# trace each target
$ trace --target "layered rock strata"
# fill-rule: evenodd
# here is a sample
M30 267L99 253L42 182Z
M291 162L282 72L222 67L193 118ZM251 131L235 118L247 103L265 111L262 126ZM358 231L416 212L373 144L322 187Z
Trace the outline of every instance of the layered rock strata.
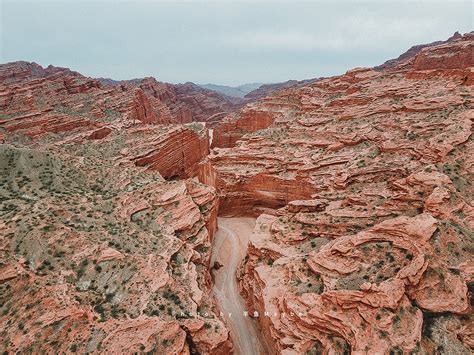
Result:
M218 205L214 189L189 178L197 174L198 163L209 153L209 137L206 125L192 120L205 120L221 110L219 97L186 85L177 87L147 79L136 82L105 85L101 81L84 77L67 69L50 67L44 69L34 64L22 62L0 66L0 141L0 308L0 351L5 352L59 353L82 352L131 353L146 352L178 354L201 353L229 353L234 348L212 294L209 268L211 245L217 226Z
M341 76L292 85L223 118L237 103L189 84L169 85L150 78L120 82L87 78L68 69L23 62L0 65L0 211L0 308L0 350L11 352L133 352L225 354L232 351L232 341L211 293L210 248L217 225L217 215L258 216L256 228L250 237L247 255L238 272L239 287L272 353L471 353L474 349L472 316L474 197L472 186L474 146L472 138L474 66L474 36L469 34L422 48L384 69L355 69ZM215 148L205 160L211 136ZM197 176L208 187L190 178Z
M460 148L468 163L472 118L472 62L461 61L458 69L414 69L412 65L423 57L435 57L434 52L447 51L444 46L430 47L431 52L423 51L402 69L380 72L369 69L355 69L342 76L321 80L302 88L283 91L246 107L224 121L221 126L245 127L247 133L239 139L228 139L236 144L232 149L214 149L202 165L200 179L216 187L221 195L222 214L257 215L264 208L282 207L290 201L329 193L334 194L360 184L388 182L416 171L429 164L456 164L452 151ZM473 51L473 35L467 35L461 39L451 42L449 58L458 55L468 59ZM232 133L244 133L238 129L228 129ZM457 170L464 174L467 169L463 166ZM215 129L214 140L220 135Z
M240 120L256 123L261 112L272 119L267 128L236 132L240 137L226 140L233 148L215 148L200 168L200 180L215 187L220 197L221 215L259 215L254 233L250 238L248 254L238 273L241 291L250 311L258 311L257 322L273 353L290 354L313 353L469 353L473 351L472 289L473 285L472 261L474 220L473 195L474 144L472 138L473 109L474 35L468 34L448 42L424 48L415 56L387 70L355 69L341 76L319 80L303 87L284 90L246 107L222 124L237 127Z
M209 272L210 248L217 224L217 202L214 190L192 180L166 181L157 172L146 172L128 160L106 157L114 148L115 142L63 145L46 150L16 147L6 143L0 148L1 199L0 305L3 314L0 318L0 350L11 352L148 352L186 354L191 352L208 353L227 353L233 348L226 326L219 317L211 291L211 280Z
M21 128L27 125L36 128L30 134L38 134L38 130L55 133L80 126L102 125L112 121L130 121L136 123L175 123L204 122L235 109L240 103L233 99L190 83L176 85L159 82L153 78L148 78L119 82L112 82L89 78L68 69L50 66L44 69L35 63L21 62L14 62L0 65L0 106L2 110L1 122L15 132L19 124Z

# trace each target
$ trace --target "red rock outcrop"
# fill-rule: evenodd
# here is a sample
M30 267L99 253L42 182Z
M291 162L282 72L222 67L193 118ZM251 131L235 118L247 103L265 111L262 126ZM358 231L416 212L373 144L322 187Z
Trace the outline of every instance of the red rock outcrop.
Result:
M289 89L248 106L223 122L222 126L237 127L227 135L226 147L237 140L232 136L254 131L241 137L233 149L215 149L202 165L201 181L214 185L222 196L221 212L226 215L226 206L234 206L230 214L258 214L261 207L281 207L295 199L304 199L325 191L338 192L354 184L387 182L415 171L430 163L444 163L449 153L458 146L462 149L470 148L472 87L465 78L472 76L471 68L464 68L463 61L458 69L417 70L413 68L387 72L379 72L368 69L353 70L342 76L321 80L299 89ZM470 35L452 42L452 51L463 50L472 41ZM224 143L223 135L214 129L214 138ZM243 118L252 122L254 126L241 124ZM251 119L263 113L266 120ZM255 130L272 122L268 128ZM207 176L209 171L214 171L214 177ZM439 47L432 47L433 52Z
M258 219L254 234L250 237L248 257L239 274L241 288L251 310L257 310L262 331L275 353L303 353L311 350L324 349L337 352L344 348L356 352L420 351L439 347L438 340L430 335L435 330L448 340L443 345L448 353L466 352L471 346L470 341L459 342L456 331L472 328L472 322L467 315L472 312L467 284L473 280L460 272L470 258L473 209L464 202L447 175L433 171L414 174L391 185L394 191L385 191L387 200L377 208L383 210L366 217L357 212L366 196L346 197L342 207L339 201L329 202L319 200L295 201L277 212L275 216L263 214ZM439 194L440 188L447 193L446 198L438 202L434 210L443 209L442 219L434 218L432 208L426 209L420 214L413 213L413 218L402 214L407 209L399 205L399 201L430 200ZM457 330L449 330L431 320L451 313ZM423 318L421 310L430 315Z
M473 72L472 52L474 37L468 34L443 44L426 47L414 57L386 70L355 69L341 76L319 80L303 87L284 90L248 106L223 121L224 133L214 133L220 146L233 148L215 148L201 165L199 175L200 181L215 187L220 197L219 214L224 215L259 216L254 234L250 238L248 254L238 273L241 291L251 312L258 311L258 324L273 353L295 354L306 353L394 353L425 352L468 353L472 351L472 260L474 219L472 178L474 171L472 131L473 117ZM272 121L267 128L238 130L239 120L256 112L264 112Z
M452 36L445 41L436 41L431 43L418 45L413 46L403 53L397 58L393 59L387 61L381 65L374 67L375 70L385 70L396 67L404 63L413 58L421 51L425 48L436 46L454 41L462 37L460 33L456 31Z
M261 111L257 109L255 110L248 106L247 109L236 115L233 114L221 121L213 130L212 147L231 147L235 145L236 141L240 139L243 135L267 128L275 121L275 113L271 112Z
M232 345L225 325L219 317L211 291L210 262L210 247L217 224L217 202L214 190L193 180L167 181L153 171L145 173L131 161L120 156L120 151L127 142L123 135L109 134L105 140L83 143L62 143L49 146L47 150L13 147L10 143L19 144L8 134L0 152L2 210L0 248L0 296L2 312L0 319L0 350L11 352L150 352L184 354L192 352L224 354L232 350ZM185 129L175 130L169 134L190 131Z
M64 121L77 121L81 118L80 124L72 122L68 129L74 129L78 127L103 125L109 123L125 122L130 121L137 123L188 123L194 121L204 122L218 117L239 107L240 103L232 99L190 83L176 85L158 82L153 78L111 83L85 77L66 68L49 67L45 69L34 63L15 62L0 65L0 105L2 109L1 124L11 131L18 129L14 124L26 124L34 126L36 130L30 134L35 135L56 131L55 126Z
M135 144L129 144L130 148L123 152L126 156L131 156L131 160L138 166L146 167L150 170L158 170L163 177L167 179L172 178L184 178L196 176L198 172L198 164L209 154L209 140L207 130L201 125L197 124L190 128L180 126L166 130L162 129L158 135L156 129L145 128L131 129L130 134L134 140L140 138L139 143Z
M141 89L137 89L135 92L135 97L133 103L131 115L131 119L140 121L143 123L159 123L159 119L157 115L153 109L147 97Z
M233 345L211 292L210 247L217 226L218 205L214 189L187 178L197 175L198 164L209 152L208 131L205 124L191 121L203 120L234 107L217 94L194 88L190 85L178 86L160 83L150 78L134 82L108 85L62 68L43 68L34 64L19 62L0 66L0 130L3 144L0 148L0 208L5 212L0 219L0 308L0 350L11 352L49 352L58 353L81 352L148 352L182 354L197 353L230 353Z
M449 41L446 44L423 49L414 59L413 66L415 70L449 69L466 69L474 66L474 33L470 33L461 38L456 41Z
M232 352L232 342L211 291L210 248L217 225L217 215L258 216L256 228L250 237L247 255L238 270L239 286L272 354L330 353L469 353L474 350L472 308L474 266L472 261L474 218L472 177L474 173L473 109L473 37L472 33L421 49L384 69L354 69L341 76L298 83L231 113L240 104L189 83L179 85L163 84L152 78L119 82L91 79L64 68L43 68L33 63L19 62L0 65L0 198L0 231L0 350L12 352L133 352L226 354ZM211 139L214 149L209 154L209 126L213 131Z

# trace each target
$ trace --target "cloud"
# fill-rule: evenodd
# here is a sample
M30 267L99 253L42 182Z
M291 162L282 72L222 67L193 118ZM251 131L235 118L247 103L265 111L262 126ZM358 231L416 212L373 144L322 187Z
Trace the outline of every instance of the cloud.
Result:
M374 14L366 14L366 16L349 16L343 20L339 19L331 23L325 31L319 27L305 26L305 28L290 29L266 28L249 31L245 30L226 34L220 37L221 44L226 46L253 49L263 49L297 51L311 51L315 50L334 51L347 51L357 49L361 50L389 48L394 43L413 43L418 35L431 31L435 32L440 25L439 18L395 18L378 17Z
M412 45L445 39L457 30L466 32L472 30L472 1L424 0L381 0L375 1L351 0L315 1L271 0L246 1L228 0L100 0L0 0L0 29L2 36L0 46L0 61L29 60L45 65L51 64L70 67L89 76L105 76L122 79L152 75L163 81L180 82L190 81L229 84L259 81L272 82L339 74L355 66L372 66L397 56Z

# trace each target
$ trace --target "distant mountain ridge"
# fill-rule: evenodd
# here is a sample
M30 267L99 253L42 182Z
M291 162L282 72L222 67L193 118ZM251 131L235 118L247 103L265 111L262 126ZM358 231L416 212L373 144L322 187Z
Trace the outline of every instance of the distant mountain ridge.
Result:
M311 79L307 79L299 81L297 80L289 80L285 82L269 84L263 84L258 88L250 92L245 95L245 99L254 100L260 99L273 93L280 90L286 89L291 87L302 86L309 84L321 78L313 78Z
M234 86L230 86L220 85L208 83L209 84L199 84L200 87L220 93L228 96L235 97L243 98L247 94L257 89L265 84L262 83L249 83L233 87Z
M420 52L425 48L432 47L443 44L446 44L458 39L463 37L457 30L451 37L444 41L435 41L430 43L415 45L409 48L406 52L402 53L399 57L392 59L388 60L382 64L377 66L373 67L374 70L383 70L395 67L411 58L413 58Z

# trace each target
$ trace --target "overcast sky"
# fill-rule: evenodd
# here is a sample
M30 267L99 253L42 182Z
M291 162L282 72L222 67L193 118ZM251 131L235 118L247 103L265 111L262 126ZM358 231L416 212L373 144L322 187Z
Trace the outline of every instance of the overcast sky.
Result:
M250 82L276 82L341 74L353 67L377 65L400 54L412 45L446 39L457 30L463 33L473 30L473 1L333 1L329 2L317 1L298 2L292 1L136 1L43 1L1 0L1 63L18 60L34 61L44 66L51 64L68 67L89 76L119 79L153 76L162 81L208 83L232 85Z

